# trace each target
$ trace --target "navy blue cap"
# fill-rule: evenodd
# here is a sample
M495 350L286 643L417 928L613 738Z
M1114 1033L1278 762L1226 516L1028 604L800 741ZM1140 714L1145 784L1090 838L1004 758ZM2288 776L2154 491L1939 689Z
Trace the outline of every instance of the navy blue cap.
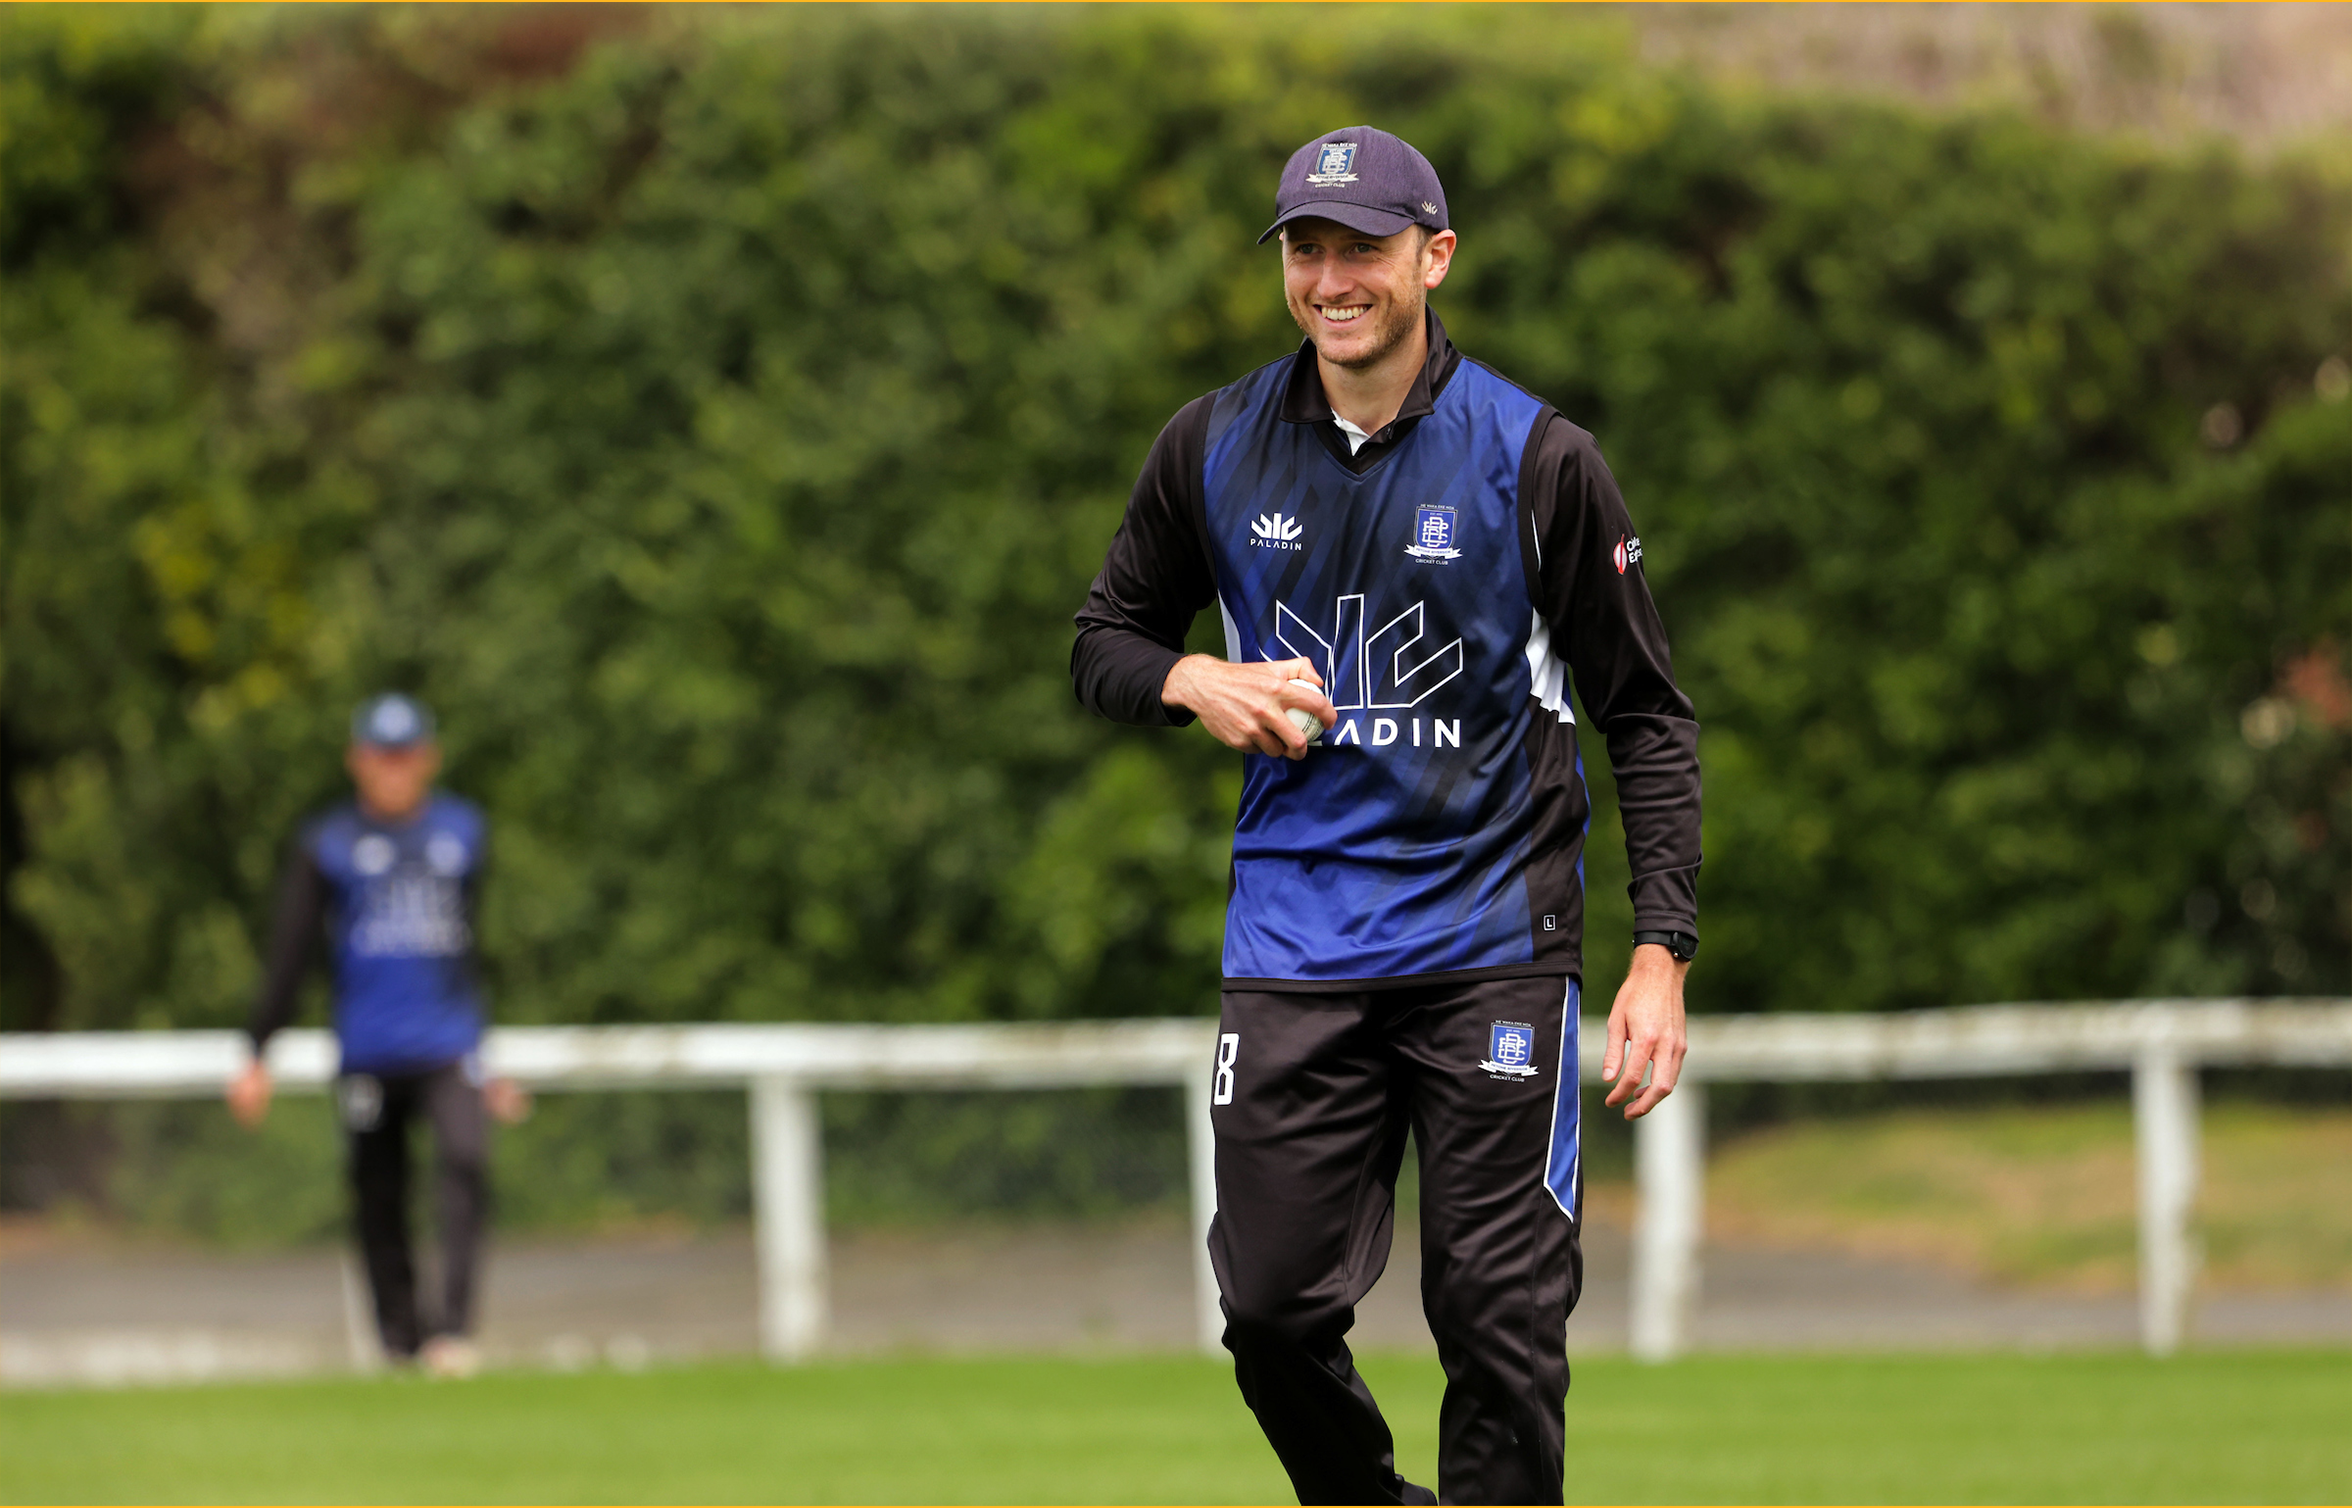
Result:
M1449 228L1445 197L1435 169L1419 151L1395 135L1367 126L1359 126L1326 133L1294 152L1285 167L1278 187L1276 220L1258 239L1260 244L1276 235L1290 220L1306 217L1324 218L1371 236L1385 237L1416 223L1435 231Z
M362 704L353 715L351 729L352 743L373 747L405 748L430 740L435 732L431 711L418 701L396 692L377 696Z

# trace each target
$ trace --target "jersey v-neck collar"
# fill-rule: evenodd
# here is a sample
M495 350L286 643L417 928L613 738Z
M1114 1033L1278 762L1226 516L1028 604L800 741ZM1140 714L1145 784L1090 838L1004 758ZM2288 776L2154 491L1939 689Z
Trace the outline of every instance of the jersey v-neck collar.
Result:
M1377 466L1433 408L1460 360L1434 310L1424 307L1428 354L1394 419L1359 445L1351 447L1324 390L1311 341L1304 341L1292 360L1276 415L1286 423L1310 425L1333 458L1350 473L1360 476Z

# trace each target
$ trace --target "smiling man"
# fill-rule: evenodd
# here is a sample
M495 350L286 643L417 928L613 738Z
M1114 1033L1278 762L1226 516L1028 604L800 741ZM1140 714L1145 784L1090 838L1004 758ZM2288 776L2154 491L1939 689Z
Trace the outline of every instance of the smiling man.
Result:
M1222 1011L1212 1086L1218 1209L1209 1237L1239 1383L1303 1502L1432 1502L1395 1472L1391 1434L1343 1339L1389 1252L1396 1179L1408 1130L1419 1154L1425 1310L1449 1379L1441 1411L1440 1491L1450 1503L1562 1501L1566 1321L1581 1284L1577 1042L1587 798L1573 725L1570 680L1609 749L1631 861L1636 948L1610 1016L1602 1075L1630 1119L1671 1093L1684 1052L1683 977L1695 948L1700 793L1693 711L1676 686L1631 519L1589 433L1453 347L1426 299L1446 278L1458 246L1436 172L1416 149L1363 126L1316 138L1289 159L1276 199L1286 301L1307 339L1298 351L1184 407L1157 439L1078 622L1072 677L1088 708L1130 725L1200 724L1246 757L1224 943ZM1224 657L1183 652L1191 621L1213 602L1224 620Z

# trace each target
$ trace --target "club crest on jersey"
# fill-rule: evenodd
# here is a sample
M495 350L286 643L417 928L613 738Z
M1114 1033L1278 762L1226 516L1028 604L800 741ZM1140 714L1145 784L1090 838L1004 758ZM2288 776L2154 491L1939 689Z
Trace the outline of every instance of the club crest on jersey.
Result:
M444 833L434 835L426 844L426 862L434 873L443 876L453 876L463 872L468 856L464 843L455 836Z
M1322 186L1355 182L1357 177L1352 170L1357 147L1353 142L1325 143L1319 150L1314 171L1307 176L1309 185Z
M1642 543L1638 537L1623 536L1613 549L1613 563L1618 574L1623 575L1630 565L1639 563L1642 558Z
M1300 540L1304 528L1297 519L1276 513L1262 514L1250 525L1254 547L1296 551L1304 548Z
M1491 1024L1488 1056L1477 1065L1489 1075L1509 1079L1529 1079L1538 1073L1533 1061L1535 1049L1535 1028L1527 1023L1496 1021Z
M1450 560L1459 558L1462 553L1455 545L1457 513L1453 507L1441 505L1426 505L1416 509L1414 532L1415 542L1405 550L1413 558L1425 560Z

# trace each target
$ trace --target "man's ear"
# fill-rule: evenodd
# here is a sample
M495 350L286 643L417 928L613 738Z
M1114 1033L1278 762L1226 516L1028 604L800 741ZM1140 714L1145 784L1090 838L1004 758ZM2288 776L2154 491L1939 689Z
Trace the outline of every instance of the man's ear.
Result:
M1422 249L1422 279L1425 289L1433 290L1441 284L1447 275L1458 240L1456 233L1448 229L1433 233Z

